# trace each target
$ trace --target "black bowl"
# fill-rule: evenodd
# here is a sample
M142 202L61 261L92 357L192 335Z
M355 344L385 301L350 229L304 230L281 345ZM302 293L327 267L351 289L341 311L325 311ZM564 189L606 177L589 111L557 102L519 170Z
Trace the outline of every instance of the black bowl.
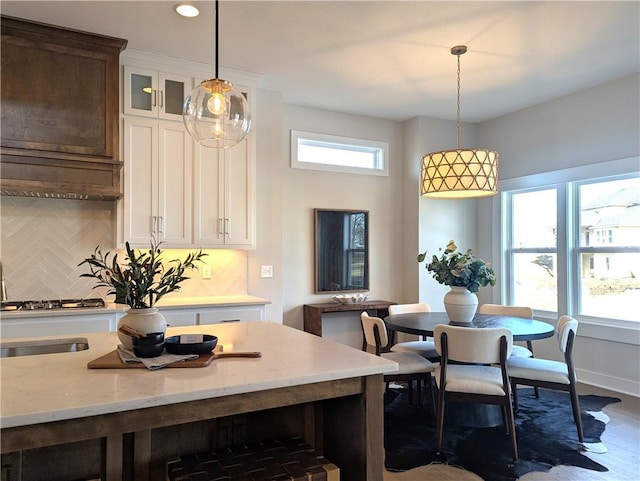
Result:
M133 345L133 351L136 356L140 358L150 358L160 356L163 352L165 345L164 341L156 344L144 345Z
M144 337L138 338L136 337L132 337L132 345L144 346L155 345L164 342L164 332L156 332L154 333L147 333Z
M181 342L181 336L171 336L165 340L165 347L167 351L172 354L178 354L182 355L189 354L206 354L211 352L217 344L218 340L216 336L203 334L203 342L193 343L189 343Z

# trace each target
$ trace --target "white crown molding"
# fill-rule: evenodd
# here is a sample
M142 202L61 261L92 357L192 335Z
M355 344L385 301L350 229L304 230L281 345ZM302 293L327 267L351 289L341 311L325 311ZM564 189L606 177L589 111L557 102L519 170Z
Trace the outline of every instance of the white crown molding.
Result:
M211 78L214 73L214 65L210 64L191 61L173 57L164 56L152 53L134 49L127 49L121 53L121 64L153 69L181 74L188 70L193 77ZM263 75L224 67L220 67L220 76L233 82L249 87L256 87Z

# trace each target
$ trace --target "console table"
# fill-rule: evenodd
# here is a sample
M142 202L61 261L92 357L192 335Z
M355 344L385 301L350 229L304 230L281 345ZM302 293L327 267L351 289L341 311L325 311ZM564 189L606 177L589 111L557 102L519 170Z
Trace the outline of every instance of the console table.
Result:
M372 300L360 303L352 303L344 304L336 302L331 302L312 304L305 304L303 307L303 323L304 331L322 337L322 315L325 313L372 310L375 310L377 316L383 318L388 316L388 307L396 302L377 300Z

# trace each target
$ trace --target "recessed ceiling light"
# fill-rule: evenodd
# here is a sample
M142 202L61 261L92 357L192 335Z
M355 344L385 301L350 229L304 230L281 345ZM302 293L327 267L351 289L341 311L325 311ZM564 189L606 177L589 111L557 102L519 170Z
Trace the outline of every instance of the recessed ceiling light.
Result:
M193 5L189 3L183 3L185 2L174 5L174 9L179 15L187 17L195 17L199 15L199 10Z

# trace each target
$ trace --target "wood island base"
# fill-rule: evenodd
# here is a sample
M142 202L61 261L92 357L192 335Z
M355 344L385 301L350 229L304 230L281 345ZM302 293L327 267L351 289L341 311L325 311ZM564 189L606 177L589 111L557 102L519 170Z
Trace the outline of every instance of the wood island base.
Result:
M200 400L68 420L1 429L2 479L28 481L81 479L92 473L99 473L102 481L155 481L165 479L167 460L181 454L194 453L240 443L249 443L275 437L299 436L338 467L342 479L353 481L382 481L383 463L383 387L382 374L323 382Z

